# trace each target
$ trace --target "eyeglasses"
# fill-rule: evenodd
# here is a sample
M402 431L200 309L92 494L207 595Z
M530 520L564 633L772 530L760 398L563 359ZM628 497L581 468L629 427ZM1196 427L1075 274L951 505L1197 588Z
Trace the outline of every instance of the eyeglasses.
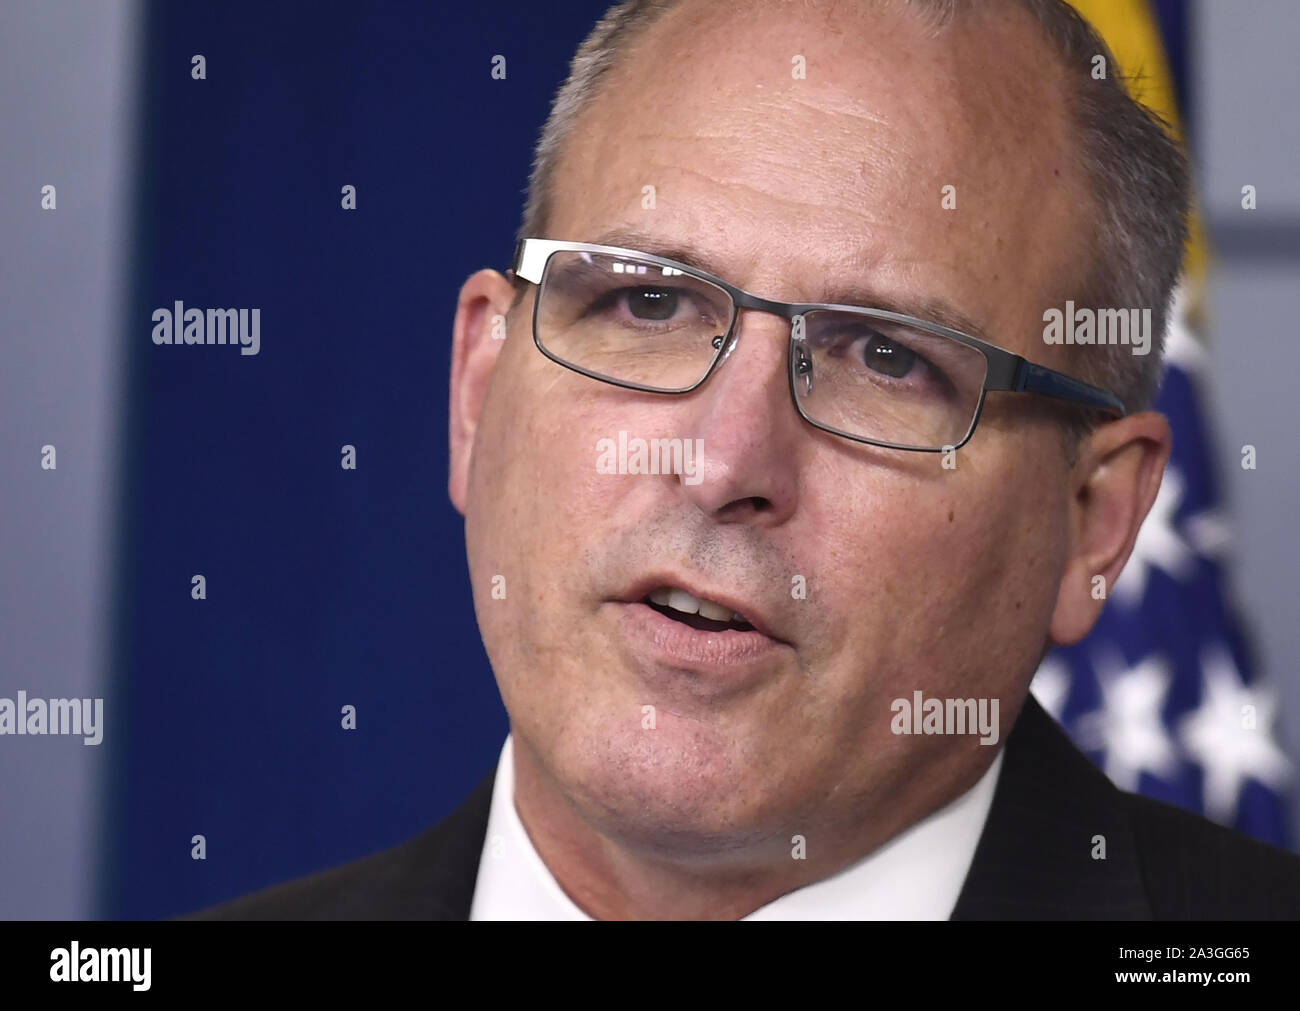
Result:
M736 321L740 308L773 313L790 321L789 388L797 412L812 426L857 442L898 450L941 452L964 446L976 428L987 391L1031 393L1124 415L1125 409L1116 396L949 327L886 310L829 304L779 302L755 296L711 275L674 260L619 247L527 237L516 246L513 274L539 286L533 312L533 339L541 353L561 366L594 379L636 391L680 395L695 391L737 347Z

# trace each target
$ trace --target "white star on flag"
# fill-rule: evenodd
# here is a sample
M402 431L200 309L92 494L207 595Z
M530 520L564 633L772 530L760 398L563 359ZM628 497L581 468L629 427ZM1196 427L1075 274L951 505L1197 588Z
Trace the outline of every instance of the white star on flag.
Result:
M1103 768L1110 779L1123 790L1136 791L1140 774L1143 770L1159 778L1170 779L1177 767L1178 756L1164 725L1161 712L1172 676L1165 662L1154 654L1130 669L1116 672L1117 664L1095 664L1102 695L1102 708L1079 718L1076 725L1077 738L1086 750L1104 750Z
M1232 535L1222 511L1218 509L1211 509L1190 517L1184 522L1184 530L1188 541L1198 553L1211 558L1223 558L1232 542Z
M1201 659L1204 690L1201 706L1180 720L1179 731L1184 747L1201 765L1204 771L1204 803L1207 814L1216 820L1229 823L1235 816L1241 790L1247 779L1254 779L1275 790L1285 784L1292 772L1290 764L1273 739L1271 730L1276 708L1276 699L1272 691L1244 684L1228 651L1219 643L1204 649Z

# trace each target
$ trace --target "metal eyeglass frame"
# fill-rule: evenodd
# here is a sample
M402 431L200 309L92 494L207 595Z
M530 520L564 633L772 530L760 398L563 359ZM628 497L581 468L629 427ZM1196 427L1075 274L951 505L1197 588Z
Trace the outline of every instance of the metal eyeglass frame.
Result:
M798 344L791 326L789 379L792 399L799 415L814 427L856 442L885 448L918 452L944 452L966 445L977 427L988 392L1030 393L1092 408L1111 411L1122 417L1127 413L1121 401L1111 393L1044 366L992 344L943 325L886 310L824 303L789 303L758 297L690 265L628 248L532 237L518 241L511 270L520 279L540 286L548 260L556 252L583 252L625 257L668 268L720 288L732 298L733 312L724 335L714 339L715 355L704 375L690 387L668 390L613 379L567 362L549 351L538 338L537 316L540 298L534 300L532 323L534 343L544 356L567 369L611 385L643 392L670 395L688 394L699 388L736 346L735 325L740 309L751 309L775 314L793 322L794 318L814 310L832 310L853 313L913 327L957 341L982 353L986 362L984 382L970 427L959 442L941 447L921 447L874 440L842 431L808 416L800 403L795 384L807 354Z

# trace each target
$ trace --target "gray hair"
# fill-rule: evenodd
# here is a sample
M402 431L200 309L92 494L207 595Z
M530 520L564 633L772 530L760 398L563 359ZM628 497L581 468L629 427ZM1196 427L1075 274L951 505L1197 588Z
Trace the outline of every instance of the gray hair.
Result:
M1165 333L1172 293L1180 273L1188 229L1190 182L1186 155L1163 120L1131 96L1109 48L1094 29L1065 0L1013 0L1033 16L1076 86L1068 90L1081 160L1097 212L1095 249L1089 267L1078 280L1079 306L1151 308L1151 350L1146 356L1133 355L1129 346L1113 345L1090 347L1087 354L1076 354L1075 374L1082 380L1112 391L1130 412L1151 406L1160 381ZM559 88L536 147L520 237L544 235L550 215L554 174L561 150L581 114L596 95L603 77L643 31L682 0L625 0L608 10L576 51L565 83ZM907 5L924 16L938 32L975 0L907 0ZM1069 447L1097 420L1082 411L1066 429ZM1091 77L1094 57L1103 55L1107 72L1102 80Z

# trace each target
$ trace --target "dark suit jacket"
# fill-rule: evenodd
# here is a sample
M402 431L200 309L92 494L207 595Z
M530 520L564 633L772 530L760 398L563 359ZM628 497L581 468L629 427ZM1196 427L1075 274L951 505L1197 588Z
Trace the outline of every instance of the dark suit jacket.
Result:
M1252 840L1175 807L1118 790L1074 745L1031 695L1006 743L1006 756L986 825L952 916L956 919L1300 919L1300 856ZM468 919L486 829L494 776L487 775L458 809L426 832L397 847L197 913L191 919L367 919ZM1105 859L1093 859L1095 836L1105 838Z

